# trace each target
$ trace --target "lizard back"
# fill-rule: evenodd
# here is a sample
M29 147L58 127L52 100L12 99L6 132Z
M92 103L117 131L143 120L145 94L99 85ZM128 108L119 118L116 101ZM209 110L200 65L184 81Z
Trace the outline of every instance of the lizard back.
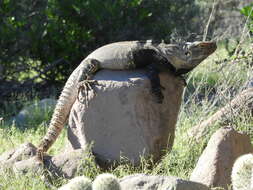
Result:
M109 44L101 47L97 49L87 56L87 57L84 61L88 59L95 59L99 61L101 63L100 68L103 69L103 68L115 70L133 69L137 67L136 66L134 62L133 53L134 52L139 49L156 49L156 45L155 45L148 41L124 41L122 42L118 42Z

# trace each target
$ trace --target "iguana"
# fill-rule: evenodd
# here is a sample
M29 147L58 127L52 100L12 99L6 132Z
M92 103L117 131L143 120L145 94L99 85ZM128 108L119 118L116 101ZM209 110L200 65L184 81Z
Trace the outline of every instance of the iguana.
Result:
M216 50L216 42L188 42L180 44L167 44L163 42L159 43L148 41L126 41L124 42L119 42L108 44L97 49L87 56L81 63L72 73L68 79L62 91L53 114L48 131L39 145L37 151L37 158L43 162L43 154L47 151L57 138L61 131L67 119L73 104L78 96L78 90L79 86L84 85L89 86L96 81L91 80L93 75L100 69L126 70L142 68L146 68L147 76L150 80L151 84L151 92L156 99L157 103L162 103L163 98L162 89L160 84L159 73L163 71L167 71L172 73L177 77L190 71Z

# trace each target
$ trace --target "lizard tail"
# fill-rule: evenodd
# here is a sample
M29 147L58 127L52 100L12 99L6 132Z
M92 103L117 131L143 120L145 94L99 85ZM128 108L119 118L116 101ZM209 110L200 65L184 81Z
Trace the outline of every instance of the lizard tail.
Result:
M39 154L43 154L43 152L47 152L47 151L55 141L59 135L64 126L65 123L67 119L72 106L77 96L77 92L76 83L74 80L75 77L70 77L63 89L63 90L58 100L51 120L50 123L48 130L38 147L38 152Z
M98 69L99 67L99 63L97 60L91 59L87 59L78 66L71 75L65 85L56 105L48 130L46 134L39 145L37 151L37 158L39 162L43 162L43 154L50 148L57 138L58 137L66 122L72 106L77 98L78 94L78 84L82 81L89 79Z

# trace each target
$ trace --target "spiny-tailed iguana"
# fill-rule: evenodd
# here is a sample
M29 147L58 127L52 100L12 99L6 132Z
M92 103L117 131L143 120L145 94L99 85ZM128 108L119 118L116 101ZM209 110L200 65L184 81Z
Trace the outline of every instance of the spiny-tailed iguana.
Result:
M95 72L101 69L126 70L141 68L146 68L147 72L147 75L151 82L151 91L154 95L158 103L162 103L163 97L161 90L159 75L160 71L166 71L174 73L177 77L190 71L198 65L202 61L216 50L216 42L189 42L181 44L175 44L155 43L151 41L126 41L124 42L117 42L103 46L97 49L85 58L77 68L72 73L66 83L59 98L51 120L49 128L41 143L38 145L37 155L39 160L43 161L43 153L47 151L57 138L61 131L67 119L73 104L77 98L78 94L78 87L81 82L86 83L93 82L91 79Z

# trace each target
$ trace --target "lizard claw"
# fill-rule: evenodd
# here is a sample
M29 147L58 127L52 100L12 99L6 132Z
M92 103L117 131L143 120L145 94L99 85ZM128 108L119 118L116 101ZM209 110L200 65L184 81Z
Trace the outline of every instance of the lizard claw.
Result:
M153 96L154 101L159 104L162 104L163 102L164 96L162 92L160 91L162 90L166 89L165 88L161 86L160 87L152 89L151 92Z
M44 155L43 150L39 149L38 149L36 154L35 157L36 160L38 164L44 166L44 161L43 163L44 157Z
M160 85L160 89L163 90L167 89L164 87L165 86Z
M180 75L179 78L180 79L181 79L185 87L186 85L187 87L187 83L184 77L185 76Z
M91 90L93 91L96 96L96 92L95 92L93 87L94 85L98 85L98 84L97 80L85 80L83 81L82 81L78 83L78 88L77 86L78 90L78 95L82 89L83 91L84 89L85 95L85 99L89 98L88 97L88 91ZM78 101L80 101L79 96L77 97Z
M183 79L184 86L187 86L187 83L185 79Z

